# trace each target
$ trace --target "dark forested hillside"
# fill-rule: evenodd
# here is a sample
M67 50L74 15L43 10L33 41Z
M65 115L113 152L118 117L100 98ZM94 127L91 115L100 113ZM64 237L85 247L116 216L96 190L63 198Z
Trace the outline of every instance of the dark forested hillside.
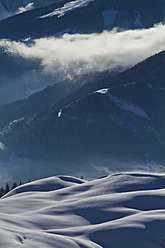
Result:
M104 157L121 160L143 162L152 161L164 163L165 141L165 134L164 130L165 120L165 84L164 86L165 53L163 52L150 58L130 69L118 75L110 76L105 72L100 79L91 81L88 83L84 84L83 79L74 83L74 89L70 81L50 87L30 97L26 100L7 105L1 106L0 111L2 117L1 126L1 140L8 149L8 152L21 157L26 157L37 160L37 159L63 161L71 160L73 162L80 157L83 160L91 160L95 157Z
M123 29L138 28L147 28L152 26L156 23L164 22L165 4L163 0L153 0L148 2L148 0L143 1L139 0L134 1L112 0L97 0L93 1L89 1L89 5L75 9L67 12L62 16L58 17L58 15L50 16L46 18L40 18L40 17L50 13L57 9L62 8L67 1L62 1L46 6L34 9L30 11L25 12L0 21L0 38L17 39L24 39L27 37L36 38L40 37L53 35L66 32L73 33L86 33L101 32L106 29L107 30L112 30L115 26Z

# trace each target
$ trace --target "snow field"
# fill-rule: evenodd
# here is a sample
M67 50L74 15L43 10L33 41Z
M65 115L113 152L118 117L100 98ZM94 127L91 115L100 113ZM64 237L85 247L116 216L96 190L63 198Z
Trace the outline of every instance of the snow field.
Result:
M0 247L20 247L69 248L75 247L88 248L127 248L156 248L163 246L165 235L165 175L134 173L120 173L110 175L106 177L90 181L81 180L73 177L65 176L52 177L40 180L23 185L15 189L5 196L0 199L0 226L1 230L0 237Z
M88 5L91 1L95 1L93 0L74 0L76 1L71 1L65 4L64 5L63 7L56 9L52 12L48 14L41 16L39 17L42 18L46 18L51 17L57 15L58 17L59 18L63 16L69 12L74 11L76 9L81 8L87 6L88 6Z

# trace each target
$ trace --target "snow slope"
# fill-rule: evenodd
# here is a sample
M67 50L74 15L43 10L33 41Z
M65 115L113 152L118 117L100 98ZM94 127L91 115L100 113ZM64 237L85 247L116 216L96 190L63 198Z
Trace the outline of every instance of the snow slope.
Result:
M21 13L27 11L29 11L35 8L47 6L54 3L60 2L62 0L46 0L48 1L42 0L0 0L0 20L6 18L10 16L14 16L16 14Z
M0 247L12 247L58 248L121 248L155 248L164 247L165 227L165 175L132 173L121 173L112 175L92 181L86 181L67 176L63 176L48 178L23 185L14 190L0 200L0 226L1 230L0 235Z
M48 14L42 16L39 18L44 18L51 17L55 15L57 15L59 18L67 13L75 10L76 9L81 8L87 6L91 1L95 1L93 0L74 0L76 1L72 1L65 4L64 5L63 7L56 9L52 12Z
M110 101L114 102L115 105L121 109L126 110L124 111L129 111L137 115L138 115L143 118L148 119L149 119L149 118L146 112L138 107L139 106L136 106L131 103L129 103L124 100L112 95L109 91L108 89L103 89L96 91L96 93L105 94L109 97Z
M0 20L3 19L4 19L10 16L9 12L3 7L1 1L0 2Z

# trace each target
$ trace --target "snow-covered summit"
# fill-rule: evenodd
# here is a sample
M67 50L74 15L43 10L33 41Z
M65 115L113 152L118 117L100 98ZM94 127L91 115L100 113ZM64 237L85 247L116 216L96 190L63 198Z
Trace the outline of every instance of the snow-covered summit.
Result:
M74 0L76 1L72 1L65 4L64 5L63 7L56 9L52 12L48 14L42 16L39 18L44 18L51 17L57 15L59 17L60 17L71 11L75 11L73 10L87 6L91 1L95 1L93 0Z
M165 175L151 174L147 173L143 174L139 173L119 173L91 181L84 181L71 177L54 177L30 183L13 190L13 194L9 194L0 200L0 206L1 210L0 217L0 224L1 228L0 239L0 246L9 248L12 247L43 247L50 248L59 247L64 248L69 247L82 248L117 248L122 247L133 248L144 248L148 247L153 248L164 247L165 223ZM34 186L39 189L33 192ZM17 193L22 187L22 193ZM56 187L60 182L61 187ZM47 190L50 183L50 191Z
M50 5L50 4L59 2L62 0L46 0L48 1L42 0L38 1L38 0L4 0L0 0L0 19L6 18L10 16L14 15L18 13L20 13L31 10L31 9L40 7Z
M33 182L30 182L15 189L10 192L6 195L3 197L5 198L10 196L13 195L21 193L35 191L40 192L44 192L57 190L75 185L84 183L85 181L78 178L76 178L69 176L53 176L55 177L46 178L41 180L37 180Z

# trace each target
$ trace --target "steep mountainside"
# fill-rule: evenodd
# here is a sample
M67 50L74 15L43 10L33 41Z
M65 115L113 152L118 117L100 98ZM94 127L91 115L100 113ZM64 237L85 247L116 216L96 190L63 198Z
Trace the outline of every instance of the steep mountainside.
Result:
M165 149L165 134L164 130L165 120L165 87L164 83L165 53L163 52L150 58L121 74L114 76L106 76L98 81L94 81L84 85L79 84L75 91L64 91L66 81L63 83L63 87L56 85L41 92L36 94L25 101L2 106L0 110L2 118L1 127L1 140L7 148L6 152L15 156L38 160L42 158L43 160L60 161L72 161L74 164L80 157L82 161L91 161L96 158L104 158L118 160L137 162L148 162L165 163L164 155ZM58 89L59 99L54 92Z
M61 0L46 0L48 1L40 0L36 0L32 1L28 0L1 0L0 3L0 19L6 18L6 17L14 15L20 12L22 12L30 10L33 8L41 7L44 6L49 5L55 2L59 2Z
M64 0L62 1L57 1L49 5L36 8L0 21L0 104L4 104L26 98L34 93L43 89L48 86L58 82L64 80L68 77L72 77L77 74L95 71L111 70L112 66L117 71L129 68L151 55L164 49L164 42L162 42L164 31L164 25L159 25L152 29L143 29L144 28L151 27L156 23L164 22L164 0L152 1L133 1L124 1L102 0L86 0L68 1ZM143 43L147 46L144 52L140 51L136 57L136 43L139 49L144 48ZM119 49L112 50L115 44L119 47L123 46L123 52L118 52ZM116 26L121 32L103 32L104 30L113 30ZM16 1L3 1L4 6L11 5ZM75 38L71 35L62 36L64 33L75 34ZM133 29L128 33L123 30ZM21 5L21 0L16 2ZM39 2L34 2L38 7ZM93 32L99 33L94 36ZM119 42L116 44L116 37ZM88 49L92 51L86 53ZM93 41L94 45L90 48ZM33 38L42 38L36 40ZM101 53L102 49L106 51ZM3 12L4 8L0 8ZM131 57L128 62L129 55ZM158 37L157 42L155 37ZM99 47L96 49L92 48Z
M0 21L0 38L23 39L29 36L33 38L54 35L59 35L63 33L84 33L101 32L106 29L109 30L113 29L115 26L123 29L151 27L156 23L164 22L165 10L165 4L164 0L157 0L143 1L139 0L133 1L129 0L125 1L121 0L84 0L77 0L72 2L66 1L61 1L48 6L35 9ZM3 6L7 6L5 0ZM33 1L37 7L37 2Z

